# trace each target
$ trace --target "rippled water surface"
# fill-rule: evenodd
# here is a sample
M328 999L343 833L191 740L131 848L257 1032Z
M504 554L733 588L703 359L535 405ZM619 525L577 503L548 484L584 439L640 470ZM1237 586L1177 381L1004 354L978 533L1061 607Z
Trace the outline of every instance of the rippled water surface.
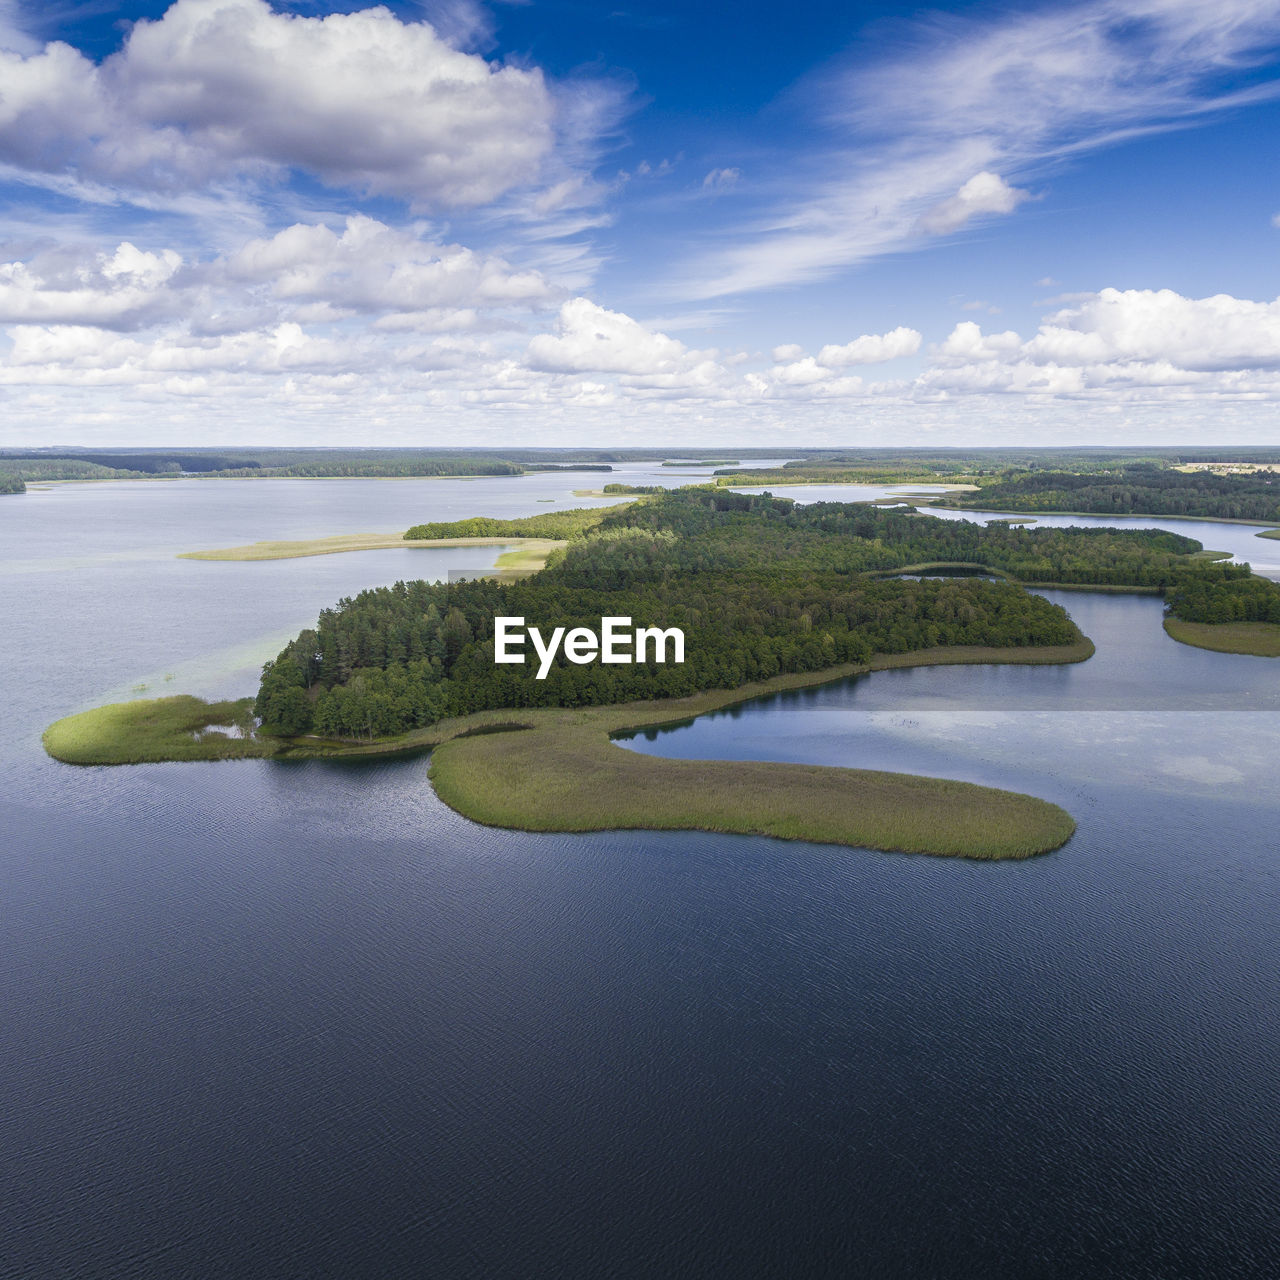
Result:
M363 587L459 566L457 552L389 551L247 565L175 561L174 552L271 538L399 528L415 520L551 510L600 476L471 481L205 481L67 486L0 502L0 588L5 594L0 859L0 1277L1258 1276L1280 1275L1280 1023L1280 788L1280 662L1197 651L1167 640L1153 599L1057 594L1099 646L1079 667L934 668L892 672L753 704L625 745L675 755L796 760L910 770L1025 790L1065 805L1080 827L1062 851L1021 864L990 865L735 837L663 833L544 837L475 827L436 801L421 758L362 764L241 762L78 770L45 759L38 734L57 715L133 691L250 692L255 667L322 607ZM1192 525L1214 549L1270 548L1246 526Z

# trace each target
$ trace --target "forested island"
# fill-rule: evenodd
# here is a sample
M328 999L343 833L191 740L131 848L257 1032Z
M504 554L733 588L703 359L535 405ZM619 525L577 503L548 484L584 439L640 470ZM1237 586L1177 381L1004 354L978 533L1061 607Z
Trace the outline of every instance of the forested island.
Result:
M1197 541L1164 531L986 526L864 504L811 504L702 486L645 496L628 506L415 526L412 538L553 536L564 542L541 571L522 581L402 582L339 601L265 666L256 699L212 708L196 699L172 698L109 707L57 722L44 738L51 755L77 763L279 755L350 755L433 748L432 777L446 802L479 821L543 831L645 826L738 831L975 857L1020 857L1060 846L1074 827L1068 815L1043 801L981 787L858 770L666 760L618 751L609 735L695 715L753 696L889 666L950 662L1064 662L1085 660L1093 651L1066 612L1022 584L1138 589L1166 594L1173 622L1223 616L1271 628L1280 587L1252 577L1248 568L1205 557ZM687 661L579 665L558 654L541 680L531 667L494 664L494 618L516 615L541 628L589 626L613 615L686 633Z
M1050 471L1031 471L1006 475L993 483L984 483L977 493L951 494L937 505L1025 512L1062 512L1125 516L1132 515L1169 516L1272 523L1280 520L1280 474L1271 471L1225 474L1140 464L1105 473Z
M1200 543L1165 531L992 527L858 504L821 503L799 506L785 499L685 488L621 508L557 512L509 521L484 519L418 526L406 536L429 538L511 534L574 539L540 574L522 582L402 583L341 601L267 666L256 709L270 732L368 738L398 734L445 718L502 707L599 705L655 696L670 697L920 649L957 645L1004 647L1075 644L1081 639L1065 612L1015 584L977 578L909 581L882 576L955 565L1037 585L1104 586L1170 591L1189 621L1208 621L1215 610L1244 621L1280 602L1280 588L1251 576L1249 567L1194 559ZM614 614L685 629L690 657L682 666L576 667L561 657L546 681L493 663L493 619L497 615L524 615L532 625L572 627Z

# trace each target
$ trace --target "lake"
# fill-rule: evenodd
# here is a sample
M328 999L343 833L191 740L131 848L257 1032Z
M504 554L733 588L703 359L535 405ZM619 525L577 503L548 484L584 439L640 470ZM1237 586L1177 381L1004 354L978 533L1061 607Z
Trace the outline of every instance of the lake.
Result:
M1063 850L1025 863L988 864L707 834L534 835L478 828L436 801L423 757L375 762L244 762L76 769L46 759L38 735L58 715L134 693L246 694L262 661L336 599L370 586L490 563L497 549L382 551L263 563L182 562L174 553L266 539L401 528L420 520L551 511L601 481L687 483L689 474L629 465L611 477L554 474L478 480L109 482L0 499L0 585L5 597L0 833L0 1277L372 1277L1268 1277L1280 1273L1280 951L1279 662L1179 647L1162 633L1158 599L1052 592L1099 646L1080 666L895 670L747 705L619 746L674 755L810 761L928 773L1027 791L1065 805L1080 825ZM1246 526L1156 521L1277 571L1280 547Z

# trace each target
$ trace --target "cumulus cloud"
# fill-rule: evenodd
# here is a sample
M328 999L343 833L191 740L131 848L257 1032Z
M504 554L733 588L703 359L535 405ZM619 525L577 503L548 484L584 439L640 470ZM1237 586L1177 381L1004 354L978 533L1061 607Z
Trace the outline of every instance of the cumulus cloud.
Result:
M1031 195L1027 191L1010 186L998 174L985 170L966 181L953 196L930 209L919 219L919 229L927 235L944 235L958 230L975 217L984 214L1008 214Z
M564 373L598 372L632 375L664 375L680 373L701 362L701 353L692 352L681 342L662 333L651 331L626 314L605 309L585 298L580 297L564 302L559 314L557 334L538 334L529 343L526 357L531 368L547 372Z
M69 171L86 180L153 191L176 191L207 182L298 169L334 186L407 199L424 207L470 206L488 202L514 187L536 181L556 142L558 103L539 70L497 65L449 46L428 23L403 22L384 7L312 18L276 12L263 0L177 0L159 20L136 23L121 50L98 66L64 43L53 43L36 52L0 52L0 158L20 169L51 173Z
M1109 288L1074 300L1071 305L1047 317L1029 341L1012 331L985 335L974 321L960 322L935 351L935 366L920 377L919 388L953 393L1012 392L1048 395L1170 396L1251 396L1271 398L1280 395L1280 301L1262 302L1222 295L1193 300L1170 290L1118 290Z
M1025 349L1028 358L1041 362L1080 363L1165 360L1189 370L1280 368L1280 301L1258 302L1222 294L1200 299L1187 298L1171 290L1117 290L1108 287L1049 317Z
M919 350L922 342L922 334L913 329L901 326L883 335L863 335L843 345L828 344L820 348L817 362L829 368L840 368L857 364L874 364L916 354Z
M69 261L58 255L47 255L46 261L0 263L0 323L26 322L94 325L106 328L135 328L174 314L179 306L173 294L165 287L183 263L176 251L145 252L124 241L109 255L101 252L89 261Z
M550 300L554 290L538 271L514 271L502 258L479 254L463 245L438 245L411 232L395 229L371 217L348 216L341 234L322 224L295 224L271 237L251 241L225 259L225 271L233 280L267 283L276 298L320 301L361 312L416 312L485 307L536 305Z

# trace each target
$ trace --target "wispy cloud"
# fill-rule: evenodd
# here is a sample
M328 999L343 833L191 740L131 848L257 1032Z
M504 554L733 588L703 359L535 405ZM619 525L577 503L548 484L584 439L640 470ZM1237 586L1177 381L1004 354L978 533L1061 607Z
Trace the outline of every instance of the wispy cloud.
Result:
M1280 80L1243 83L1280 43L1280 10L1272 0L1099 0L995 18L937 17L914 28L904 49L865 49L822 79L817 123L837 139L786 178L799 197L781 198L767 214L739 228L731 243L686 262L669 284L673 292L705 298L810 282L877 255L919 246L981 218L1011 213L1028 193L1012 184L1067 158L1149 132L1190 125L1216 112L1280 96Z

